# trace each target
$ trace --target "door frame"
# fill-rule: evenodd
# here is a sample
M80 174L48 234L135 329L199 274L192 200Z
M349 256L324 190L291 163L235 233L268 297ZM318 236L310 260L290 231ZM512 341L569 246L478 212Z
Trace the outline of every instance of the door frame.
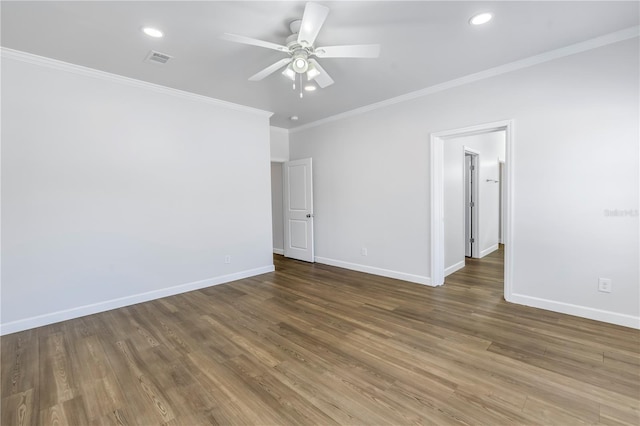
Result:
M505 193L504 189L505 173L505 161L498 158L499 168L499 201L500 199L499 215L500 219L499 224L499 229L500 233L499 238L499 243L504 245L504 231L505 209Z
M471 191L473 195L473 202L474 202L472 218L471 219L471 238L474 238L474 243L471 247L471 258L479 258L480 254L478 249L479 245L479 232L478 232L480 224L479 215L480 210L479 187L479 175L480 153L475 150L465 146L463 146L463 165L464 163L462 181L466 186L466 166L465 157L470 154L473 158L475 168L472 174L472 180ZM466 223L466 193L463 191L463 215ZM464 241L466 247L466 234L465 232Z
M505 252L504 267L504 299L511 302L513 263L513 196L514 192L513 177L514 164L513 159L514 145L513 141L514 131L513 120L505 120L432 133L430 137L430 156L431 198L430 208L431 270L431 285L439 286L444 284L444 249L445 245L444 224L444 140L460 137L501 131L505 131L505 178L504 187L505 202L504 233Z

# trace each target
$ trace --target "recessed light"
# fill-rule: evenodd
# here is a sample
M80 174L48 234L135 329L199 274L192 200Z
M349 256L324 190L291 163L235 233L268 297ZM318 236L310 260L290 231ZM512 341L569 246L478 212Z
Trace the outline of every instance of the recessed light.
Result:
M164 37L163 36L163 32L155 28L149 27L144 27L142 30L145 34L151 37L158 38Z
M492 14L490 13L479 13L481 14L474 15L469 21L470 24L475 25L480 25L484 24L488 22L492 19Z
M294 115L295 116L291 116L290 119L290 120L295 121L296 121L300 118L299 117Z
M305 91L314 91L316 90L316 86L312 85L306 85L304 88Z

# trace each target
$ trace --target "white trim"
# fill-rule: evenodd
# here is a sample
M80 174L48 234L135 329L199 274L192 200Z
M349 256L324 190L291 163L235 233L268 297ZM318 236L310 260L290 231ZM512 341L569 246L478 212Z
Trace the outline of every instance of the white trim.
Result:
M442 131L433 134L440 138L447 139L455 137L459 137L483 134L503 130L508 126L512 124L512 120L501 120L499 121L469 126L461 128Z
M164 94L188 100L206 103L212 105L238 111L255 114L268 118L272 116L273 112L263 110L229 102L193 93L151 83L102 71L53 59L3 47L0 47L0 53L2 58L15 60L40 66L67 72L83 76L104 80L129 86L139 88L150 90L157 93Z
M515 126L513 122L509 121L505 129L505 160L503 172L503 199L504 203L503 230L504 232L502 236L505 245L504 256L504 296L506 301L511 301L513 273L513 258L514 260L513 242L515 238L513 230L513 218L514 210L513 206L515 184L514 186L513 172L515 163Z
M479 151L463 145L463 150L465 154L468 153L472 155L479 156L481 155L480 151Z
M489 254L499 249L499 244L496 244L480 252L480 258L484 257Z
M428 277L401 272L353 263L321 257L315 257L315 262L328 265L370 274L387 277L419 284L431 286L431 279Z
M2 255L1 257L2 249L2 240L1 236L2 232L2 200L2 193L1 189L2 185L0 183L0 317L1 319L2 303L2 266ZM0 180L1 182L2 170L2 140L1 135L0 137ZM0 135L2 134L1 130L2 124L2 113L1 108L2 102L1 90L2 84L0 84ZM2 80L1 76L2 72L2 68L0 65L0 83ZM0 325L0 336L1 334L1 323ZM0 64L1 66L1 59Z
M459 78L435 85L416 91L331 116L290 129L290 134L325 124L364 114L364 113L393 105L464 85L533 66L543 63L633 38L640 36L640 26L635 26L626 29L557 49L517 61L495 67Z
M273 253L276 254L280 255L284 255L284 250L282 249L277 248L273 248Z
M505 186L504 188L505 163L504 159L498 158L499 166L499 196L500 198L499 202L500 206L500 211L499 213L500 217L500 221L499 225L500 227L499 231L500 233L499 244L504 244L504 228L505 206Z
M444 249L445 245L444 226L444 141L451 138L497 131L505 131L505 189L506 199L505 230L504 290L505 300L511 302L513 257L512 209L513 197L513 180L512 176L513 164L513 122L509 120L500 121L434 133L430 135L431 194L431 206L430 210L431 222L431 275L432 285L438 286L444 284Z
M280 157L272 157L270 161L273 163L283 163L288 161L290 160Z
M145 302L221 284L275 271L274 265L262 267L211 278L152 291L115 299L55 312L5 323L0 325L0 335L8 334L84 316Z
M430 228L431 243L430 248L431 257L430 261L431 275L431 283L435 286L439 286L444 284L444 191L444 147L442 142L439 143L435 133L430 136L430 180L431 186L430 217L431 221ZM435 266L440 264L442 267Z
M445 277L465 267L465 260L463 260L445 269L444 272Z
M511 294L511 302L523 305L546 310L585 318L637 329L640 329L640 317L629 315L593 308L540 298L519 294Z

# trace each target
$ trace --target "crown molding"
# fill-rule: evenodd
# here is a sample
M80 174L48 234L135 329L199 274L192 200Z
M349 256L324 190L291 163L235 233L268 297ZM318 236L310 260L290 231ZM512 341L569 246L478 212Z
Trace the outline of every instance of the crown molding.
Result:
M273 112L263 110L229 102L193 93L110 73L62 61L4 47L0 47L0 54L3 59L9 59L40 66L84 76L108 81L133 87L140 88L152 91L156 93L168 95L179 98L203 103L232 110L259 115L268 118L272 116Z
M626 29L550 51L544 53L465 76L399 96L341 113L290 129L288 133L295 133L322 125L360 115L372 111L433 94L439 92L464 85L533 66L622 41L638 37L640 33L640 26L635 26Z

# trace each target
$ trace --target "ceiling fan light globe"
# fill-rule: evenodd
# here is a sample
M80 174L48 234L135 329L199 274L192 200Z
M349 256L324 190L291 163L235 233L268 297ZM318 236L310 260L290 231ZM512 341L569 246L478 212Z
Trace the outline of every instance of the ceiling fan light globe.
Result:
M303 73L307 71L308 67L308 62L305 58L301 57L297 57L299 58L295 58L292 64L293 66L293 70L297 73Z
M293 69L291 63L289 66L285 68L285 69L282 73L283 75L293 81L295 80L296 73L295 72Z
M318 69L311 63L310 62L307 72L307 77L308 81L313 81L320 73Z

